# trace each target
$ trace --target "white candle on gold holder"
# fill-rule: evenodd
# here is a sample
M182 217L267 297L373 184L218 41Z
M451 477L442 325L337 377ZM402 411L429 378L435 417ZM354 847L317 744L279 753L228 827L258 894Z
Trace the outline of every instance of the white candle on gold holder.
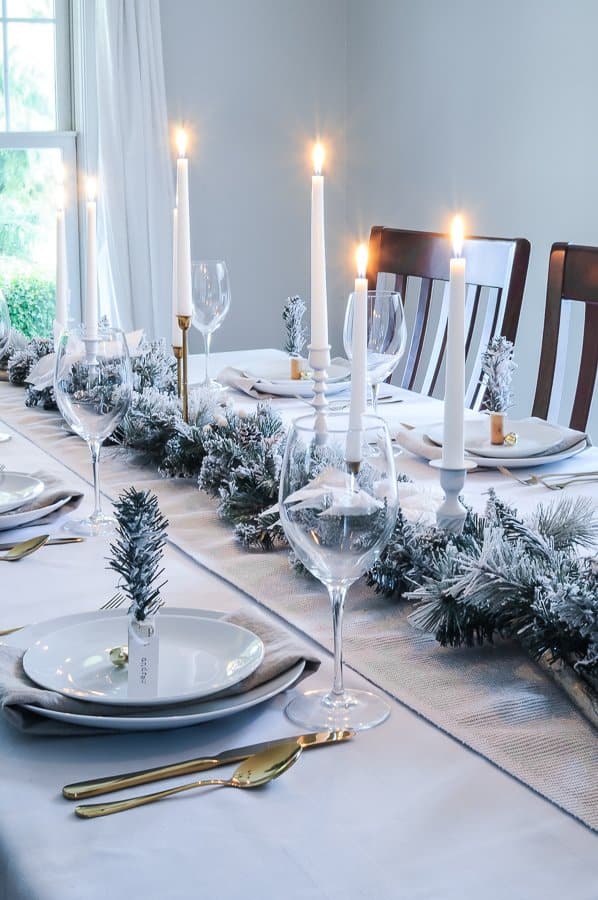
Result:
M86 287L85 300L85 329L86 337L90 339L96 339L98 330L97 264L96 226L97 220L96 191L96 179L88 176L87 183L86 223L87 253Z
M68 325L68 276L66 242L65 213L65 198L64 185L61 180L59 186L56 219L56 294L55 317L55 331L59 332Z
M178 323L177 314L178 316L177 272L178 265L177 250L178 212L176 206L173 210L172 252L172 286L171 309L172 331L172 346L178 348L182 347L182 333Z
M313 150L313 161L314 173L312 177L311 202L311 267L310 344L317 349L322 349L328 346L327 293L326 280L325 229L324 218L324 177L322 173L324 158L324 149L321 143L316 143Z
M187 135L183 128L177 131L177 147L179 156L177 160L177 301L177 315L182 316L192 316L191 256L190 237L189 188L188 160L186 156L187 144Z
M442 468L459 470L464 468L464 424L465 350L464 323L466 271L465 259L461 257L464 237L464 229L462 216L455 216L452 227L452 236L454 256L450 261L449 301L447 339L444 409L442 464Z
M367 265L367 247L363 244L358 247L356 256L357 266L353 304L352 348L351 383L351 395L349 419L349 433L347 438L346 457L348 463L359 463L361 459L361 446L363 426L363 417L366 411L367 397L367 300L368 282L365 276Z

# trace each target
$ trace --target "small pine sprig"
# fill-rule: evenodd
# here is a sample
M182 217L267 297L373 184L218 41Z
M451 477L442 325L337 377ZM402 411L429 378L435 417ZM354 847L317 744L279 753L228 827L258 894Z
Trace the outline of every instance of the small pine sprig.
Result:
M482 378L486 386L484 405L490 412L504 412L513 405L513 396L511 390L512 376L517 367L513 360L513 343L503 336L493 337L481 357L482 373Z
M149 491L139 491L133 487L123 491L114 505L118 537L110 546L111 554L107 565L119 575L119 586L130 601L129 614L139 621L143 621L158 610L161 604L160 593L166 582L158 583L165 570L160 567L168 523L160 511L156 495Z
M286 352L293 356L300 356L305 344L306 336L306 330L303 324L303 319L306 309L306 305L300 296L295 295L288 298L283 309L282 317L286 328L287 337L284 348Z

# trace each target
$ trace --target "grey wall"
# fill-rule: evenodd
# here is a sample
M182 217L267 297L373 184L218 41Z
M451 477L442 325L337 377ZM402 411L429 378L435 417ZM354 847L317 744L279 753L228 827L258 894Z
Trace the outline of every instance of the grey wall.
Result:
M598 57L594 47L598 26L597 0L451 0L191 0L161 0L167 99L171 121L184 116L197 136L191 162L193 256L225 257L230 263L234 306L215 342L215 349L282 345L280 312L285 296L297 292L309 298L309 144L318 130L334 150L327 168L327 228L331 337L338 351L344 302L353 277L352 246L374 223L443 231L457 208L465 213L471 233L531 239L532 253L517 350L516 413L529 412L537 372L549 247L556 240L598 244Z
M510 237L525 236L533 243L517 351L517 413L530 410L540 345L549 249L554 240L598 244L598 117L595 112L598 89L598 60L594 42L598 29L598 4L593 0L501 0L492 4L489 0L348 0L348 134L348 220L365 226L373 223L434 230L446 229L452 212L464 210L471 233Z
M297 293L308 299L309 273L310 145L318 131L328 139L331 153L327 169L327 213L331 331L339 332L346 292L339 280L345 224L345 0L161 0L164 63L169 117L172 122L184 118L195 136L190 162L192 258L226 258L231 276L232 307L228 317L214 339L213 350L283 345L281 313L285 297ZM194 347L201 347L196 334Z

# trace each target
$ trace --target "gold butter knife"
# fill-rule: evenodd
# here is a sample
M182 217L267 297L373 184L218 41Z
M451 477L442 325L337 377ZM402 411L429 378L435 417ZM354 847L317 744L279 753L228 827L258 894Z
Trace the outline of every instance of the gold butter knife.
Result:
M79 537L69 537L65 538L50 538L45 542L44 546L55 546L82 542L86 539ZM18 545L19 541L12 541L14 542L0 544L0 551L7 551Z
M191 774L235 762L241 761L255 754L270 750L294 740L305 750L347 740L354 736L355 732L349 729L330 732L310 733L273 740L228 750L210 757L200 757L158 767L82 782L65 785L62 791L64 797L70 800L80 800L163 779Z

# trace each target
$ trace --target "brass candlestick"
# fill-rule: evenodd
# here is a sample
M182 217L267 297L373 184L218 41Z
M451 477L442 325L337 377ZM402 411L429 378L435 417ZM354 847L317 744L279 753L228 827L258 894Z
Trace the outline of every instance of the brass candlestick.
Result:
M174 346L174 344L172 348L175 357L177 361L177 394L180 399L182 392L182 362L183 350L182 346Z
M182 407L183 421L188 422L189 415L188 404L188 331L191 325L192 320L192 316L188 315L178 315L177 318L179 326L182 332L182 383L181 387Z

